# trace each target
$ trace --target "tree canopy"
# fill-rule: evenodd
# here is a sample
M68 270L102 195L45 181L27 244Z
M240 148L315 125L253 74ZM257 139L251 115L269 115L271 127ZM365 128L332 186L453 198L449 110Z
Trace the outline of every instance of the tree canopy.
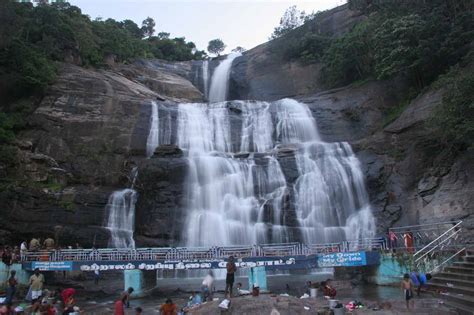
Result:
M235 47L237 48L232 49L232 52L235 52L242 53L246 51L246 48L239 46Z
M156 25L154 19L150 18L152 17L148 17L142 22L142 26L141 28L142 34L146 37L152 37L155 31L155 27Z
M214 54L219 56L221 52L223 52L226 46L222 40L220 39L215 39L210 41L209 41L207 49L210 53Z
M287 8L280 20L280 24L276 27L275 27L273 32L270 37L270 39L274 39L279 37L300 26L307 20L306 15L304 11L299 11L295 5L294 5Z

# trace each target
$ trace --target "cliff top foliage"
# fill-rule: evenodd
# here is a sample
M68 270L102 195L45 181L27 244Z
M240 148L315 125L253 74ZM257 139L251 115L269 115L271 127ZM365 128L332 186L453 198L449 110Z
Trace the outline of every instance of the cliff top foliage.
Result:
M433 82L437 77L459 61L470 49L474 36L474 25L473 2L468 0L451 1L447 0L415 1L389 1L348 0L349 9L360 11L364 17L349 31L341 35L326 34L311 27L302 27L299 36L290 35L286 38L287 44L284 53L286 59L297 60L308 63L319 62L323 65L322 79L329 88L346 85L355 81L369 79L384 79L401 76L406 79L419 90ZM306 21L305 24L318 25L320 19L324 18L325 12L313 15L312 19Z
M6 101L21 97L35 94L43 89L55 78L55 66L54 61L62 61L68 59L84 66L98 66L102 64L105 57L113 55L117 62L125 62L133 58L157 58L172 61L202 59L205 55L204 51L197 51L194 43L186 41L184 37L178 38L169 38L169 33L161 32L154 36L155 28L155 22L149 17L144 20L141 28L131 20L117 21L113 19L104 20L100 19L91 20L87 15L83 14L79 8L68 3L54 3L50 5L41 4L34 6L30 3L21 3L5 0L0 0L0 11L0 70L1 98Z

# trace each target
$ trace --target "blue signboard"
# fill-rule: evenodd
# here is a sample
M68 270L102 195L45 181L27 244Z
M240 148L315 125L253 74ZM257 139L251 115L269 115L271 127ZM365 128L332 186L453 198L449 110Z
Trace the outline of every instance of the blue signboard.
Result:
M142 270L185 270L208 269L222 269L226 268L226 260L222 259L199 259L195 260L163 261L145 261L123 262L106 262L100 261L78 262L74 262L74 270L90 271L97 270L103 271L112 270L131 270L135 269ZM287 269L305 269L317 267L315 256L287 256L283 257L260 257L237 259L235 263L238 268L250 268L263 266L266 270Z
M23 268L31 270L38 268L44 271L75 270L88 271L137 270L186 270L209 269L222 269L226 268L226 260L222 259L193 259L189 260L178 260L152 261L148 260L144 261L85 261L63 262L41 262L23 263ZM241 269L264 266L266 270L274 270L281 269L285 270L292 269L302 269L317 268L317 263L316 256L294 255L296 256L262 257L252 257L236 259L236 266Z
M226 259L191 259L189 260L149 260L115 261L102 261L98 260L84 261L37 262L27 262L23 263L23 269L32 270L38 268L43 271L68 271L72 270L91 271L97 270L101 271L124 270L187 270L210 269L222 269L226 268ZM265 267L266 270L280 270L297 269L301 270L306 269L332 267L353 267L380 264L380 253L376 251L367 252L361 251L359 252L347 252L306 256L302 255L271 257L249 257L235 260L237 267L243 269L257 267Z
M33 270L37 268L38 268L42 271L69 271L73 270L73 262L69 261L62 261L58 262L32 262L31 265L31 269Z
M341 253L327 254L318 256L317 260L318 264L318 267L343 267L362 266L367 265L366 256L366 252L343 252Z

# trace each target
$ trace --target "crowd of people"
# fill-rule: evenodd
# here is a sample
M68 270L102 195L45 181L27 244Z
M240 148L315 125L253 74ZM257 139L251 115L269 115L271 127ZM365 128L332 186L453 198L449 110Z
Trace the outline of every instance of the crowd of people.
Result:
M67 288L63 290L49 290L45 289L45 277L37 267L29 279L29 288L25 298L16 300L18 282L15 269L10 271L10 275L7 281L6 292L6 297L0 308L0 315L30 314L35 315L57 315L61 314L76 315L82 314L81 309L77 306L75 297L76 293L75 288ZM29 302L24 304L23 300Z

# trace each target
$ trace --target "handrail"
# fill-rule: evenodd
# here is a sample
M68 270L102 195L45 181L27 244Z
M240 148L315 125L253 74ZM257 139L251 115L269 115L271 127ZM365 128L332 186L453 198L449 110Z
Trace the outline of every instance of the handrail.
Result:
M385 249L385 239L380 237L357 240L345 241L337 243L315 244L292 243L280 244L240 245L200 247L173 247L151 248L136 248L74 249L44 250L22 252L21 260L25 262L32 261L92 261L96 260L105 261L150 260L157 260L162 259L167 260L184 259L207 258L224 258L232 255L239 258L246 257L258 257L290 255L309 255L332 252L349 252L355 247L359 250Z
M432 270L428 273L432 273L436 271L441 267L443 266L449 261L458 255L462 252L466 250L466 247L463 248L451 256L440 264L438 265Z
M404 229L420 227L429 226L443 225L447 224L460 223L463 221L461 220L457 220L459 221L448 221L444 222L430 223L417 225L398 227L394 227L388 229L394 231L395 231Z
M460 224L461 226L462 221L460 221L455 225L439 236L434 240L424 247L418 251L412 256L415 257L420 253L423 252L426 248L430 247L432 244L436 242L441 238L452 230L457 228ZM458 229L455 234L460 231ZM436 248L437 246L433 247Z
M415 262L416 263L433 251L442 244L449 240L457 234L461 230L458 230L455 232L447 238L437 244L437 246L433 246L431 249L421 256L416 259Z

